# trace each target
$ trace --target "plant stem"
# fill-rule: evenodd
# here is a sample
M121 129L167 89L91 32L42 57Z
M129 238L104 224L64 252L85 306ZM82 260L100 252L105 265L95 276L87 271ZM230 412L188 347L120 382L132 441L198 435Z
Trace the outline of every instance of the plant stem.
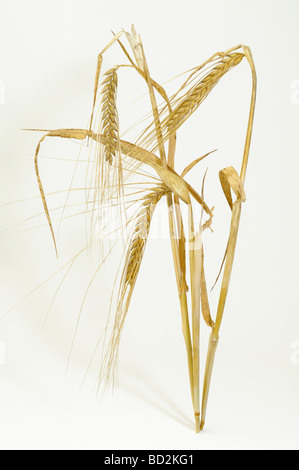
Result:
M207 357L204 383L203 392L202 407L201 430L204 427L211 379L216 350L219 338L219 332L223 316L231 275L235 252L241 214L241 208L242 204L237 200L233 206L230 232L227 250L227 256L224 271L215 325L212 331L210 339ZM244 185L248 163L249 154L252 136L254 118L257 92L257 79L256 72L250 48L246 46L241 46L251 68L252 74L252 89L250 109L244 151L240 176L241 181Z
M234 259L241 212L241 202L236 202L233 207L231 226L227 251L227 255L223 277L215 325L212 331L209 346L207 358L204 385L202 408L201 430L203 429L205 421L208 396L214 361L214 359L219 337L219 332L222 320L227 297Z
M186 347L188 364L189 377L191 396L192 400L193 408L195 408L194 385L193 357L192 348L192 344L190 330L189 319L188 308L187 297L186 292L182 292L179 296L180 300L182 320L182 329Z
M195 426L197 434L200 430L200 327L201 297L201 283L202 261L202 244L201 233L195 233L192 207L190 204L189 211L189 248L190 270L191 291L192 307L192 328L193 362L194 394L194 408Z
M169 227L171 244L173 257L178 290L181 309L182 323L182 328L187 354L189 377L191 393L192 402L194 406L194 388L193 365L192 343L191 338L189 320L188 307L186 289L181 286L185 286L184 277L181 267L178 242L176 239L175 230L176 225L175 222L175 215L173 205L173 199L171 194L167 194L167 198L169 219Z
M203 430L205 422L208 398L211 380L212 372L214 361L216 351L218 343L218 337L214 337L214 329L213 329L210 336L207 356L205 373L203 391L202 412L202 416L200 426L200 430Z

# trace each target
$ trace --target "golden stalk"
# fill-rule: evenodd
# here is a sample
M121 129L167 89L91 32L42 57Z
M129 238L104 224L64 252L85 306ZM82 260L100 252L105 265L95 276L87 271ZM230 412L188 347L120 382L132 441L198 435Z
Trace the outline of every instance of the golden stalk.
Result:
M190 71L188 77L173 95L169 97L165 89L151 77L143 46L140 37L132 26L132 32L119 31L98 56L89 129L59 129L46 131L38 143L34 158L36 176L44 210L56 251L57 247L54 229L40 174L39 155L41 144L49 137L66 139L89 140L96 146L94 203L108 201L112 205L116 196L118 205L122 204L120 197L125 198L125 181L128 186L143 165L154 170L158 183L133 203L138 205L138 213L125 224L132 224L131 234L127 242L111 336L101 369L107 380L112 379L122 332L142 262L155 208L162 198L166 196L168 209L169 233L180 305L183 336L186 348L191 395L194 412L196 433L204 427L213 367L231 276L240 221L242 204L245 200L244 185L252 135L256 96L256 73L250 48L241 45L215 55ZM205 269L205 253L202 232L211 226L213 218L213 210L205 200L202 187L201 194L185 179L188 173L212 152L189 162L182 174L178 174L175 169L176 132L200 106L224 75L241 63L245 57L251 68L253 84L249 117L243 158L240 176L232 166L219 171L220 182L232 213L229 238L223 264L224 270L215 323L211 315ZM116 98L118 86L118 70L126 66L144 80L151 106L151 124L145 128L135 143L119 139L119 118L116 105ZM211 330L206 362L202 399L200 404L200 321L201 313L206 324ZM128 63L115 66L104 73L101 87L99 87L104 61L104 55L114 44L119 45ZM182 202L189 206L188 233L188 243L186 243L185 228L181 207ZM95 107L101 98L100 125L93 131ZM200 227L195 227L195 215L194 208L200 215ZM127 39L131 53L120 40L122 34ZM187 255L189 259L190 272L186 275ZM158 104L157 96L163 99L163 105ZM192 318L190 324L189 311L191 306ZM237 197L233 202L232 190Z
M197 232L192 239L191 243L195 245L190 248L190 270L191 286L192 308L192 327L193 349L193 364L194 386L194 405L195 427L197 434L200 429L200 318L201 308L200 304L201 294L201 279L202 269L201 265L202 261L202 246L201 233Z
M239 190L241 192L237 196L237 200L232 208L232 214L231 225L228 244L227 248L226 259L217 313L216 322L211 334L207 356L202 405L202 412L201 429L203 429L205 422L208 398L212 373L217 345L219 340L219 332L223 316L232 270L241 215L241 205L244 200L244 185L247 167L253 128L253 124L255 111L257 86L257 81L256 72L250 48L243 46L244 53L250 65L252 73L252 91L248 125L241 171L240 181L235 177L235 191Z

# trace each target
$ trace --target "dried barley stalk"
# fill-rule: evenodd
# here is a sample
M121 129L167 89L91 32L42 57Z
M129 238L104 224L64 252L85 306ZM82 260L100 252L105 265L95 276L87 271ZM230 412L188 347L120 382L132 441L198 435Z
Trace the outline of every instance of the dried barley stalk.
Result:
M116 311L111 336L102 366L102 375L111 380L117 358L120 338L140 269L146 246L155 207L163 197L167 198L170 237L182 319L182 328L187 354L191 394L197 432L204 427L208 397L215 355L234 259L242 205L245 200L244 185L253 127L257 85L255 68L250 49L246 46L240 45L225 52L216 54L199 66L190 71L188 77L174 95L169 98L164 88L151 77L140 37L133 27L131 33L120 31L99 54L95 79L94 96L89 129L60 129L47 132L38 143L35 155L35 170L44 209L57 252L55 235L41 179L38 159L41 143L48 137L58 137L66 139L92 140L98 148L97 153L95 181L96 189L94 199L100 194L100 199L106 201L118 194L119 198L124 195L124 183L132 173L136 172L144 165L154 169L160 183L144 196L139 197L139 209L128 244L120 282ZM190 117L224 76L241 63L245 57L250 66L253 84L249 117L242 165L240 175L232 166L220 171L219 176L225 196L232 211L231 228L224 260L222 283L216 319L212 320L204 266L204 251L202 233L212 225L213 211L204 199L203 188L200 195L185 179L187 173L212 152L189 163L180 176L175 170L176 132ZM116 101L118 82L117 72L120 67L127 67L136 72L145 82L151 105L152 123L146 127L134 144L120 139ZM100 131L92 129L104 54L115 44L119 45L129 63L110 68L104 75L100 96L101 100ZM201 314L211 333L207 356L201 406L200 410L200 322ZM181 203L189 205L189 218L187 231L181 212ZM195 209L201 211L200 226L195 228L193 214ZM132 50L132 57L120 39L124 34ZM112 191L108 189L111 174L115 185ZM188 278L186 267L187 256L189 256L190 273ZM156 93L162 98L163 104L158 106ZM236 196L236 201L232 197L232 190ZM189 297L188 283L192 292ZM116 178L113 172L114 165L116 169ZM188 313L191 307L191 321ZM154 153L158 149L159 157Z

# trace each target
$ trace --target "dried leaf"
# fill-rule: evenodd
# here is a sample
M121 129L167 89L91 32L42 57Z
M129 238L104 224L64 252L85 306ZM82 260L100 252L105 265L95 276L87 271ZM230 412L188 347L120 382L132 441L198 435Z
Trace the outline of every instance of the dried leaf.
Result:
M181 175L181 177L185 177L189 171L190 171L201 161L211 154L217 151L218 150L214 150L210 152L201 157L200 157L189 164L183 171Z
M132 25L131 30L131 34L127 32L125 33L128 40L130 44L134 54L138 67L144 72L145 72L144 68L144 64L142 50L142 46L141 42L140 37L136 32L134 25Z
M246 198L244 187L242 182L236 170L232 167L227 167L219 172L219 176L222 188L231 210L233 209L233 203L232 199L231 188L237 196L237 202L245 202Z
M206 281L204 266L204 251L202 248L202 262L201 283L201 304L203 317L206 323L209 327L213 327L214 323L211 317L208 295Z

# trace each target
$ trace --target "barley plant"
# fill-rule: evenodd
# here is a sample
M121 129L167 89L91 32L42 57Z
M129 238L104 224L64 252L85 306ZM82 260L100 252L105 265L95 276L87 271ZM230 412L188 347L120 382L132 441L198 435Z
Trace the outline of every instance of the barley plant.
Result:
M244 185L252 134L256 95L256 73L250 48L242 45L217 53L200 65L182 75L182 84L171 97L151 76L140 37L132 26L132 32L119 31L99 55L95 79L93 104L89 126L85 129L61 129L46 131L37 146L35 157L35 170L45 214L57 254L57 243L50 212L39 169L39 153L42 142L47 138L51 137L81 141L94 146L95 159L92 168L92 192L93 210L100 210L110 204L118 206L123 226L130 227L125 245L125 253L122 266L111 335L102 358L101 380L108 384L112 379L118 355L120 339L142 262L155 209L163 198L167 201L170 238L182 320L182 329L186 350L192 402L194 411L196 433L204 428L208 398L214 360L233 265L242 205L245 200ZM176 132L199 107L222 78L244 60L248 62L252 76L252 94L244 152L240 174L232 166L221 170L219 174L221 185L232 213L229 237L221 272L222 280L217 312L213 320L209 305L209 294L206 282L204 259L203 232L211 229L213 220L213 209L204 199L204 181L200 188L193 188L185 179L186 175L209 154L192 161L180 175L175 170ZM130 69L144 81L151 108L147 123L134 142L124 141L120 136L117 98L120 70L124 68ZM148 168L155 176L153 185L145 185L136 195L133 202L137 208L133 216L126 216L129 212L127 188L134 175L139 175ZM200 315L211 330L207 356L201 403L200 382ZM125 64L117 65L102 73L104 56L111 46L119 47L119 52L124 58ZM182 217L182 205L188 205L188 217Z

